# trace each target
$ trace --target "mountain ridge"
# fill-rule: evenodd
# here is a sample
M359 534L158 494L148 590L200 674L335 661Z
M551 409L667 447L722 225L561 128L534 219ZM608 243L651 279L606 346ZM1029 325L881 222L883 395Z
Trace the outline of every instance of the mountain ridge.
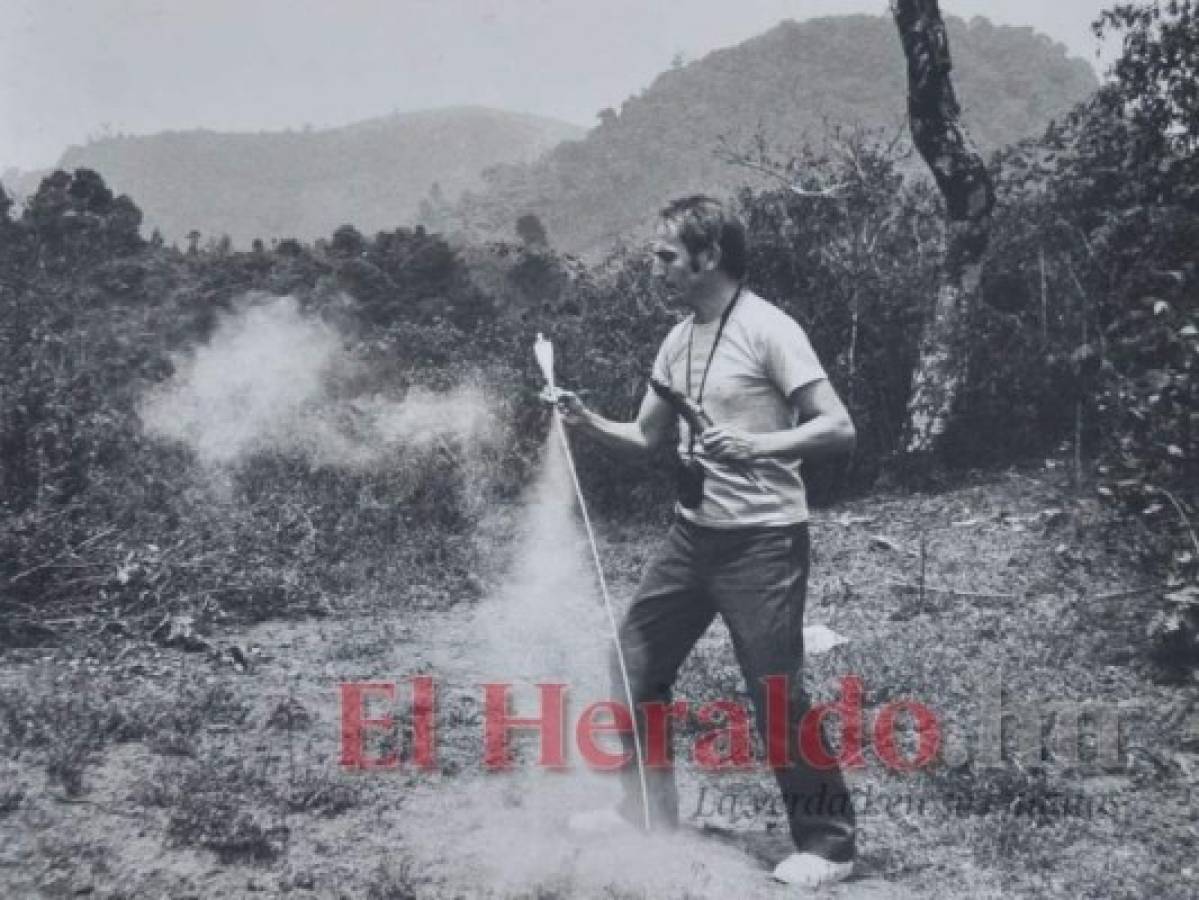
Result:
M250 132L235 132L204 128L164 131L149 135L107 137L65 150L57 165L59 169L94 168L114 190L130 195L144 212L146 231L157 228L168 240L181 241L193 228L209 239L225 235L241 246L255 239L291 237L310 240L329 235L339 225L350 222L367 233L413 223L421 200L433 187L450 199L479 180L481 170L496 164L531 159L565 139L582 135L582 127L548 118L475 104L389 114L330 128Z
M722 195L767 182L763 176L720 160L714 151L721 146L745 150L759 137L781 157L820 137L830 124L897 131L906 117L906 66L893 23L885 16L853 15L784 21L766 32L660 73L645 89L598 113L599 124L590 129L540 116L469 105L394 113L336 127L275 132L169 131L147 136L106 138L66 150L59 167L96 169L114 190L129 194L145 212L145 231L158 228L168 240L180 241L194 228L207 240L227 234L241 247L254 238L317 239L348 222L364 233L419 224L469 242L514 239L517 218L536 214L556 249L593 256L643 231L657 209L673 196L700 191ZM1038 132L1099 86L1087 62L1067 57L1066 47L1028 27L996 26L980 16L967 21L949 15L946 19L955 66L954 79L967 127L984 152ZM14 192L19 196L37 187L29 173Z
M785 21L766 32L661 73L645 90L598 114L601 122L580 140L561 144L531 163L497 166L485 175L485 187L467 192L458 204L441 209L425 224L478 241L509 235L516 215L537 214L556 248L589 255L641 230L657 209L674 196L698 191L727 195L743 185L764 183L760 177L719 160L713 152L723 141L734 148L751 146L760 134L769 146L786 151L819 139L829 123L895 131L906 119L906 63L890 17L854 15ZM947 16L955 84L967 129L985 152L1039 132L1099 86L1093 71L1084 60L1069 58L1064 46L1028 27L998 26L979 16L968 21Z

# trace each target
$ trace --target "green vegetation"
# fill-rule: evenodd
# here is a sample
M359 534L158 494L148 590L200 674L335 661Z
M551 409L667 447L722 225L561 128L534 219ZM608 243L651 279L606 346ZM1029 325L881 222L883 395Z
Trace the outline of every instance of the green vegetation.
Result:
M452 825L455 811L407 779L356 781L332 771L336 681L429 672L433 627L449 636L504 563L514 501L526 486L548 424L530 351L537 330L555 340L561 381L610 416L632 416L659 339L676 317L641 254L624 248L593 266L552 250L562 223L538 208L506 223L521 242L457 247L421 227L368 233L349 224L312 243L289 239L241 252L219 242L180 250L140 236L141 211L88 168L50 174L17 216L0 194L0 775L0 833L26 837L35 821L49 830L4 857L0 879L27 877L34 857L55 862L12 893L121 883L112 861L165 852L188 876L155 870L130 890L159 894L258 891L266 871L281 890L342 890L380 897L434 893L440 856L382 843L403 830L409 803L432 802ZM802 322L858 424L859 448L850 462L807 472L818 501L851 498L837 514L822 512L812 610L854 642L813 668L819 690L847 669L864 675L873 703L900 696L926 697L951 719L967 711L970 667L1004 668L1014 696L1133 700L1149 706L1120 773L1099 773L1087 790L1111 793L1127 820L1013 815L1094 776L1044 764L993 772L958 765L885 786L937 803L967 794L991 805L931 824L914 850L912 817L889 813L868 825L864 871L938 895L986 887L990 895L1167 896L1195 854L1185 791L1195 786L1194 708L1174 684L1193 680L1199 653L1197 508L1199 504L1199 207L1196 4L1115 8L1101 26L1125 35L1125 52L1110 83L1040 136L1005 148L991 159L999 197L979 303L959 339L969 370L931 482L911 483L899 456L910 375L945 242L939 196L924 180L907 178L902 148L871 129L836 129L789 159L762 150L740 158L773 175L735 195L751 230L751 286ZM255 311L272 310L304 340L292 355L328 354L314 388L261 443L206 445L154 431L154 398L176 403L201 351L221 343ZM606 558L618 591L638 574L670 487L656 460L636 470L580 444L580 469L603 526ZM478 757L479 714L471 698L447 697L437 721L448 755L422 785L464 783L502 817L521 799L492 796L462 772ZM738 689L729 658L705 644L684 673L684 690ZM352 839L369 865L310 867ZM438 423L483 411L477 431ZM448 656L469 673L470 652L451 641ZM380 439L384 411L403 439ZM737 838L764 859L779 849ZM197 876L195 855L221 869Z
M41 641L47 610L61 605L155 624L180 596L201 618L269 614L344 593L401 547L390 576L431 566L469 595L470 533L482 506L518 491L544 420L527 352L531 333L542 329L558 343L562 383L587 389L594 405L617 417L634 413L658 339L675 318L639 254L623 249L593 268L546 248L537 219L524 218L525 243L459 250L420 228L364 234L348 224L313 246L290 240L244 253L218 246L181 252L138 237L139 211L88 170L49 176L16 220L3 219L4 308L3 355L3 565L6 641ZM1111 19L1146 40L1131 40L1118 80L1039 139L1017 145L994 158L1000 201L980 304L961 339L971 366L943 452L945 470L1008 464L1068 450L1079 484L1098 473L1102 495L1128 504L1152 554L1182 589L1199 568L1188 525L1195 499L1196 233L1192 147L1199 130L1191 106L1128 102L1147 91L1190 82L1173 31L1154 44L1154 21ZM883 477L902 477L895 462L918 335L943 245L939 198L923 181L903 178L894 146L862 130L835 130L822 145L781 163L763 154L754 162L789 183L841 186L836 200L782 188L744 189L738 197L751 231L751 285L802 322L859 424L859 450L849 466L810 473L818 499L866 489ZM402 466L337 467L280 446L237 462L220 503L206 487L212 475L180 446L152 439L142 427L144 397L182 364L178 353L207 340L248 296L292 295L302 316L328 324L350 348L351 363L330 388L336 401L403 400L412 390L444 390L473 377L515 437L464 489L465 442L408 453ZM665 481L648 468L631 480L619 462L583 447L586 486L604 510L626 513L661 505Z

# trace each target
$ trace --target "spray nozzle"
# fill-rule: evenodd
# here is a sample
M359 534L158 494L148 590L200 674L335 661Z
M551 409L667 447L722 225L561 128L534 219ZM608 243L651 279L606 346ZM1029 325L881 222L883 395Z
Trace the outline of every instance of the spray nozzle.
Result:
M552 342L545 338L542 333L538 331L534 346L534 354L545 380L546 385L540 395L541 399L550 404L556 404L559 398L560 391L555 387L554 372L554 355Z
M538 332L534 346L534 354L550 392L555 394L554 363L553 343L545 338L542 333Z

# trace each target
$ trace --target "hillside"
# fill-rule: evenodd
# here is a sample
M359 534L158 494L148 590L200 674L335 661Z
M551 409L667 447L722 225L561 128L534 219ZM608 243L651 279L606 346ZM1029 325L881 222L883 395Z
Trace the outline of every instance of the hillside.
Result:
M577 834L569 815L618 802L613 734L633 713L590 703L611 696L608 662L620 625L673 519L675 441L641 462L563 424L543 399L544 379L577 392L590 409L622 422L635 416L661 339L687 307L631 248L594 264L556 254L526 222L523 244L455 249L442 235L413 227L232 251L218 242L182 249L143 239L139 206L90 170L52 173L18 211L0 195L0 898L632 898L1092 900L1194 900L1199 834L1199 198L1199 105L1184 106L1199 78L1198 0L1115 22L1124 52L1097 102L1042 138L1011 149L995 173L996 206L979 291L963 291L960 324L942 342L924 340L947 250L935 197L873 149L809 166L813 177L850 184L850 202L814 202L779 187L741 194L750 243L750 285L803 326L857 433L852 455L835 458L817 423L801 446L811 545L808 587L780 623L803 643L773 673L820 704L785 744L802 752L825 727L848 773L859 838L852 879L818 893L780 888L767 873L794 848L786 816L833 813L836 794L777 788L770 727L755 740L740 653L721 621L701 636L670 690L680 829ZM905 450L911 375L931 344L956 361L956 402L935 453L918 462ZM804 542L778 532L752 557L707 553L686 570L702 604L729 562L775 568ZM538 331L553 342L554 379L540 378L531 345Z
M428 225L459 230L475 238L510 234L515 216L532 211L541 218L555 247L573 252L600 250L637 229L668 197L697 190L724 193L752 179L753 173L721 161L713 153L722 136L735 148L747 147L759 131L781 156L805 140L819 140L829 123L896 129L905 116L905 64L892 20L886 17L850 16L785 22L758 37L661 74L646 91L599 115L602 122L582 140L563 144L532 164L502 166L488 174L487 185ZM1064 47L1028 28L998 27L983 19L948 19L957 89L971 133L984 149L993 149L1042 130L1048 122L1094 91L1098 81L1085 61L1067 58Z
M181 241L193 227L209 238L227 233L238 245L247 246L252 239L289 236L309 240L330 234L339 224L351 222L368 234L415 220L419 202L436 183L450 199L477 182L485 166L529 160L564 139L577 137L582 130L560 121L482 108L464 107L388 116L333 129L274 133L226 133L201 130L104 139L67 150L58 165L66 169L85 167L98 171L115 190L135 196L146 217L145 231L157 227L168 240Z

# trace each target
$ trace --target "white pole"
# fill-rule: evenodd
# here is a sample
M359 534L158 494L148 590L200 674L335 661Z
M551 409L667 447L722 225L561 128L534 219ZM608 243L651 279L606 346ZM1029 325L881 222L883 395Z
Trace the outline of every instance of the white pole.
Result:
M565 454L575 493L588 539L600 589L615 645L617 658L629 711L632 718L633 735L643 807L645 829L650 831L651 823L647 782L641 741L637 724L637 712L633 698L617 621L608 588L587 506L578 477L568 436L556 403L553 406L553 414L557 429ZM535 354L548 384L551 399L557 397L553 369L553 344L538 333L535 348Z

